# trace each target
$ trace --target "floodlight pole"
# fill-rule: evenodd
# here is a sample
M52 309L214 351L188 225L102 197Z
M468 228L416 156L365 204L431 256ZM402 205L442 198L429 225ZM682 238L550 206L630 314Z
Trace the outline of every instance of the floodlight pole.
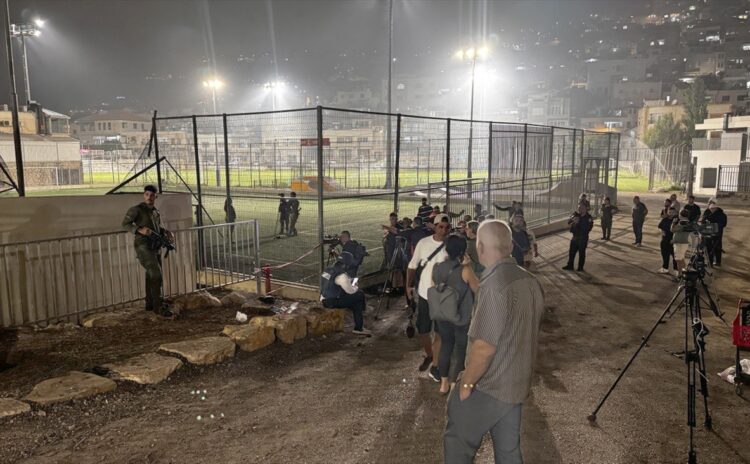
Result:
M14 70L13 55L11 39L11 30L9 6L8 0L4 1L5 18L6 48L7 52L11 91L12 120L13 126L13 135L15 152L17 175L17 190L20 197L25 196L25 185L22 150L18 106L18 100Z
M388 58L388 70L387 93L387 109L386 146L386 169L385 188L391 188L391 168L392 164L391 157L392 155L391 150L392 146L391 135L391 123L392 101L392 66L393 58L392 54L393 36L393 0L389 0L389 27Z

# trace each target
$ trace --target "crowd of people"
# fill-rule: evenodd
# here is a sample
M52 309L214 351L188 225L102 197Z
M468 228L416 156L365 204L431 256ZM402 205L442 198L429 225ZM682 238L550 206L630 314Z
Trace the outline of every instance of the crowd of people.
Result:
M497 462L521 462L520 433L522 403L529 393L540 325L543 312L543 291L537 279L528 270L539 253L534 234L527 226L522 203L514 201L510 206L494 204L495 210L509 214L507 223L496 219L477 205L474 216L450 213L447 207L434 207L424 198L414 218L400 218L393 212L383 226L383 267L389 270L390 291L404 291L413 313L414 324L423 353L417 369L439 384L438 391L448 397L448 420L444 436L445 462L471 463L485 433L491 434ZM718 225L718 233L705 241L710 265L721 266L723 231L727 224L726 215L712 198L703 213L691 195L683 206L674 194L665 200L659 223L662 266L659 272L668 273L670 264L677 273L686 267L686 255L694 244L695 223L713 223ZM370 335L363 325L364 296L350 277L341 277L351 265L351 258L344 253L338 268L324 274L325 286L324 303L327 307L350 306L355 316L355 333ZM584 272L588 242L595 223L590 199L583 193L567 222L571 236L568 260L563 270ZM649 210L637 195L631 211L634 246L641 247ZM613 216L620 212L609 198L603 198L598 210L603 243L612 239Z

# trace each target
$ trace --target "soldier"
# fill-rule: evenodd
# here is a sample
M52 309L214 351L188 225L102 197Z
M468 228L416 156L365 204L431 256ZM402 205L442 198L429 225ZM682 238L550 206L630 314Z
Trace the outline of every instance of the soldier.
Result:
M280 201L278 208L278 220L280 227L279 235L283 235L289 227L289 205L285 197L284 193L279 193Z
M297 198L296 192L292 191L290 194L291 198L288 202L289 215L288 236L297 236L296 224L300 214L300 210L301 210L299 201Z
M135 235L134 246L137 258L142 267L146 270L146 286L145 311L153 311L164 317L172 317L172 313L162 302L162 272L160 250L160 245L154 245L152 240L148 238L151 234L158 234L165 235L170 242L174 240L172 233L161 226L160 212L155 208L155 201L157 197L156 188L152 185L146 185L143 194L144 201L128 210L122 222L122 228Z

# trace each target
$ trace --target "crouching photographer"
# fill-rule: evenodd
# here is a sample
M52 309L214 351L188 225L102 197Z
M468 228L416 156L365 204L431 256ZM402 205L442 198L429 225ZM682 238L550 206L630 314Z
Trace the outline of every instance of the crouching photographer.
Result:
M323 243L330 245L329 256L336 258L340 256L343 252L347 252L351 254L355 262L349 271L349 275L356 276L359 268L362 264L365 257L369 256L365 246L357 241L352 239L349 231L344 230L337 236L330 236L324 239Z
M348 308L353 312L354 326L353 333L358 335L371 336L371 331L364 329L364 312L366 308L366 296L357 286L357 278L352 278L352 270L355 266L355 260L351 253L343 251L338 257L334 265L326 269L321 276L321 302L325 308Z

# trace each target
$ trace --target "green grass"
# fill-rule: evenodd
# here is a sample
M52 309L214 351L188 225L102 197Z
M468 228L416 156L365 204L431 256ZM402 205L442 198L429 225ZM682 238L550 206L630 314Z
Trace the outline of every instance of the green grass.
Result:
M619 191L636 192L643 193L648 191L648 178L644 176L634 175L623 171L619 171L618 174L617 186Z

